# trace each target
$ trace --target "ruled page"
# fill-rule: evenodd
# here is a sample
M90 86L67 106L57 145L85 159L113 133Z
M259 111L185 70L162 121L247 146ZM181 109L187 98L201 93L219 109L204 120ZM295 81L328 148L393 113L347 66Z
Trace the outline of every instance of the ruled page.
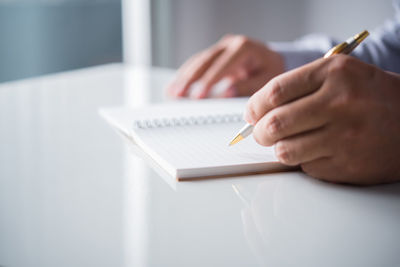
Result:
M154 105L137 109L118 108L108 109L102 109L101 113L107 121L125 134L131 136L134 142L162 167L173 176L183 175L188 177L230 174L266 170L270 168L270 162L275 169L278 163L272 147L259 146L251 136L233 146L228 146L229 142L245 123L241 117L248 99L213 99L198 101L180 101L164 104Z
M248 166L255 163L272 162L277 161L272 147L264 147L257 144L251 136L233 146L228 146L229 141L243 125L243 121L242 122L229 123L198 125L169 127L135 130L137 136L147 148L151 150L158 155L158 159L165 162L177 170L182 169L202 169L203 174L205 168L220 167L227 167L237 165Z

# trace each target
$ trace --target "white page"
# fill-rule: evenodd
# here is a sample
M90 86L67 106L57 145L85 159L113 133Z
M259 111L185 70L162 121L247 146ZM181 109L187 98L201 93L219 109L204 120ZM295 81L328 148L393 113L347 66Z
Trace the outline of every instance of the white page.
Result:
M103 116L107 117L109 121L119 128L124 128L122 132L130 132L135 142L161 166L173 176L188 177L194 177L249 172L280 168L284 167L278 163L272 147L264 147L257 144L251 136L233 146L228 146L229 142L243 125L245 121L213 123L209 124L163 127L139 129L133 127L135 121L145 121L164 118L168 120L174 118L225 115L237 114L243 111L247 99L185 101L176 103L157 105L135 110L122 109L104 110Z
M189 168L198 168L216 166L225 166L254 163L268 161L276 161L273 149L270 147L264 147L257 144L254 140L252 136L233 146L227 146L230 140L241 127L243 123L228 123L201 125L183 126L143 129L134 130L142 141L147 144L158 154L163 158L167 158L171 165L178 169Z

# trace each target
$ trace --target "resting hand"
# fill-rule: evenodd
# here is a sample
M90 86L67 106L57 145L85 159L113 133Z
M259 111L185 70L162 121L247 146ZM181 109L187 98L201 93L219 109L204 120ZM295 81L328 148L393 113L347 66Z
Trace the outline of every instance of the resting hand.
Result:
M321 59L274 78L250 98L244 119L255 126L253 136L258 143L266 146L275 145L276 155L281 162L288 165L300 165L303 170L310 175L327 181L360 184L370 184L391 182L400 179L400 79L398 75L383 71L349 56L339 55L325 59Z
M284 71L284 64L280 54L271 50L261 43L238 35L230 35L223 38L217 43L208 49L199 53L188 60L179 70L175 78L168 87L168 93L176 97L180 97L187 96L191 85L196 81L200 81L201 88L194 97L201 98L207 97L213 86L219 81L224 78L229 78L230 84L223 96L227 97L247 95L251 95L260 88L273 77Z

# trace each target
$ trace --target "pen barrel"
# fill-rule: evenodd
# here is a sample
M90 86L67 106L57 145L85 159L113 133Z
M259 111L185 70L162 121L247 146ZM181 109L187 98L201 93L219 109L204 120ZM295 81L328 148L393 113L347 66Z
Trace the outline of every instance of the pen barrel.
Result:
M244 138L248 137L252 132L254 127L253 125L249 124L245 125L240 131L240 135Z
M344 54L349 54L357 47L358 43L356 40L354 40L348 44L341 53Z
M333 55L338 54L349 54L366 38L369 34L370 33L366 30L350 38L344 42L334 47L327 52L324 56L324 58L327 58Z
M337 54L342 53L343 50L346 49L346 48L348 44L345 42L342 43L334 47L327 52L324 56L324 58L327 58L333 55Z
M351 39L351 40L346 41L348 44L342 52L342 53L346 54L350 54L365 38L369 35L369 32L365 30L365 31L362 32L358 34L352 38Z

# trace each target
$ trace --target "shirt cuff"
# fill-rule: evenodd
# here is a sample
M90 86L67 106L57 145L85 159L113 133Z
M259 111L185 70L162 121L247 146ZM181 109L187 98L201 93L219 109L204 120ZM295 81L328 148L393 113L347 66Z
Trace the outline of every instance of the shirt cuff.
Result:
M285 70L288 71L296 68L313 61L319 58L323 57L324 53L320 50L315 49L305 49L301 47L296 47L296 45L291 43L269 43L268 46L273 50L278 53L283 57L284 61Z

